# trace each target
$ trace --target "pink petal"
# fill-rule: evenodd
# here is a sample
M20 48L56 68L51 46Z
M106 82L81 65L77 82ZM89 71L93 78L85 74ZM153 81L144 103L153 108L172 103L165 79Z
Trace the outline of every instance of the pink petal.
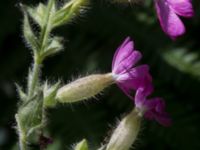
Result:
M155 120L164 126L170 126L171 124L171 118L170 118L168 113L166 112L165 111L165 104L164 100L163 100L160 98L155 98L147 100L146 100L143 105L144 105L145 109L146 107L145 118L146 118L150 120L156 119Z
M135 106L140 109L142 110L145 109L144 106L144 104L146 100L146 96L143 88L138 88L137 92L136 90L135 99Z
M127 37L121 45L119 46L114 55L112 63L112 70L116 69L114 68L117 67L117 65L119 61L119 56L125 45L127 45L130 41L130 37ZM132 47L131 50L127 51L128 53L128 54L132 52ZM132 44L133 46L133 43Z
M129 37L127 38L126 38L124 42L122 44L117 50L114 55L113 61L112 64L112 72L116 74L117 74L121 73L124 69L130 69L130 67L134 65L141 57L141 54L137 51L136 53L134 50L134 45L133 41L131 41Z
M184 25L180 19L174 11L169 5L167 1L163 0L155 0L155 4L158 17L162 28L164 32L168 35L173 39L174 39L184 34L185 33L185 29Z
M148 73L144 78L140 85L140 88L143 88L143 94L145 94L145 96L149 96L154 90L154 88L152 82L152 78L150 74Z
M124 93L132 99L133 98L132 93L134 91L139 89L137 88L143 88L143 89L145 96L149 95L153 90L152 79L148 71L149 69L150 68L146 65L142 65L134 68L129 72L128 72L120 77L121 79L117 81L118 86L121 88Z
M142 56L142 54L138 51L132 51L132 53L130 53L130 55L124 60L120 62L116 68L116 70L115 68L112 72L116 74L122 74L126 72L128 71L126 70L129 70L133 65L134 64L140 60Z
M172 9L179 15L185 17L190 17L194 16L194 12L191 0L167 0Z
M149 66L147 65L141 65L136 67L135 67L130 70L126 70L126 72L122 74L119 74L119 78L117 79L119 82L123 81L121 82L125 81L129 80L129 81L133 79L142 79L148 74L149 70Z

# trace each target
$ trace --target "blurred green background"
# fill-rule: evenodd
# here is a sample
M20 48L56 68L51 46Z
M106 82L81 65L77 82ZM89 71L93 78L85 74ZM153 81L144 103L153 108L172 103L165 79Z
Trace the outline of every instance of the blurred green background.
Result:
M58 29L53 33L65 37L65 51L45 61L43 69L42 78L54 82L58 79L62 79L63 83L67 83L71 80L83 75L94 73L105 73L110 71L113 53L126 36L131 36L135 42L136 48L144 54L141 63L150 64L155 90L154 95L158 95L164 98L167 104L167 110L173 118L173 124L170 128L165 128L153 121L143 121L142 131L135 146L139 150L200 150L200 95L200 44L199 40L200 28L200 0L193 1L195 9L195 17L191 19L183 19L187 29L187 33L182 37L175 41L170 40L161 30L155 14L154 6L152 1L146 1L145 4L131 5L122 5L109 3L109 0L93 0L87 11L74 20L73 22ZM23 41L21 25L22 21L22 15L18 6L20 2L33 5L39 3L39 0L7 0L0 2L0 69L0 150L8 150L15 149L17 140L17 136L14 129L15 125L14 115L17 109L18 98L16 94L14 83L16 82L25 86L28 68L32 62L30 50L26 47ZM75 141L77 142L84 138L88 139L91 147L95 147L99 146L101 142L106 141L106 136L109 136L112 129L115 125L117 120L125 114L130 111L133 106L130 100L114 85L108 89L96 99L81 103L60 105L55 108L48 111L49 120L48 125L49 135L54 139L54 143L48 150L66 149L70 149Z

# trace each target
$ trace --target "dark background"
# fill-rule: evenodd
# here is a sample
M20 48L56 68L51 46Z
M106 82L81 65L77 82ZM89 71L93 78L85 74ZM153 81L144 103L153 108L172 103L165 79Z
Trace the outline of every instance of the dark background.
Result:
M148 1L144 4L132 5L122 5L109 3L109 0L105 1L101 0L93 0L89 8L85 13L81 15L72 23L61 27L53 33L65 37L65 51L45 61L42 75L43 79L48 79L53 82L59 79L66 83L70 80L87 74L96 73L103 73L110 72L112 57L116 49L126 36L131 36L135 42L136 48L143 53L143 58L141 62L150 65L156 92L154 95L158 95L164 98L167 104L167 110L173 119L173 125L168 128L163 127L154 121L143 121L143 127L135 147L139 150L200 150L200 117L199 113L200 103L200 45L199 41L200 27L200 1L194 0L195 13L195 17L191 19L183 19L187 29L187 33L182 37L175 41L170 40L161 30L158 22L156 18L153 2ZM28 68L32 62L30 50L24 44L21 31L22 15L18 7L19 2L32 5L37 4L40 0L25 0L21 1L13 0L0 1L0 108L0 149L5 150L16 149L17 136L14 129L15 124L14 115L17 109L18 98L16 94L14 83L16 82L25 86ZM54 139L54 144L48 150L65 149L70 149L73 143L85 138L89 140L90 146L99 146L115 125L116 120L128 112L133 106L130 100L114 85L105 91L103 95L98 96L98 100L94 99L83 103L60 105L55 108L48 111L49 120L48 127L50 136Z

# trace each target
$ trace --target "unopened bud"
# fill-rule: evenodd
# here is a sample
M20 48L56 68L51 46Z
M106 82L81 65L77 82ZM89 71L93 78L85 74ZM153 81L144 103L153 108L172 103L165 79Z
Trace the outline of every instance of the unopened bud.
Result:
M140 118L135 110L134 110L124 118L122 120L119 124L117 128L114 131L113 135L112 135L110 140L107 146L106 150L128 150L130 149L132 145L135 141L138 135L140 128L141 120L141 116Z
M110 85L114 83L114 81L111 73L107 74L99 74L87 76L74 81L66 85L58 90L56 97L59 102L68 103L75 102L93 97L99 93L104 89Z

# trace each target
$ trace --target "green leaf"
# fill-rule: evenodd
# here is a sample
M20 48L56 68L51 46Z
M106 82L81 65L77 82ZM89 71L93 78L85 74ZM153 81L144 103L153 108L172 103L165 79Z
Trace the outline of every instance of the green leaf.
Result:
M20 106L18 111L18 115L20 119L21 124L24 126L24 130L26 130L26 134L30 129L37 127L41 125L42 121L42 104L43 95L41 91L38 91L37 95L34 98L27 101Z
M88 0L72 0L63 5L63 7L58 11L57 11L53 17L53 27L55 27L60 26L69 22L83 10L84 6L85 6L89 3Z
M168 51L163 54L163 56L164 60L172 66L176 68L182 72L184 72L192 75L192 76L196 77L200 79L200 61L198 59L199 57L197 53L187 52L187 50L183 49L176 49L174 50Z
M43 5L45 4L39 3L40 4L36 7L27 7L27 10L29 14L36 23L41 27L45 26L44 25L44 21L46 20L44 20L47 10L47 6Z
M24 9L24 19L23 30L23 34L26 41L30 46L34 52L36 52L39 46L38 41L37 43L37 38L34 33L31 27L28 16L26 11Z
M75 150L89 150L87 142L88 141L84 139L76 145L74 149Z
M60 82L55 83L57 84L51 85L53 86L48 85L47 80L44 85L43 93L44 99L44 103L43 105L45 108L50 107L54 107L56 104L57 103L55 97L58 89L60 85Z
M22 87L21 87L17 84L15 84L17 89L18 94L20 98L20 100L25 101L27 100L27 95L25 93L22 89Z
M53 18L53 24L54 28L58 26L63 25L66 21L67 19L71 17L70 14L70 6L71 6L70 4L67 8L63 8L61 9L57 12L55 14Z
M63 49L63 46L61 42L62 42L62 38L60 37L52 37L54 38L50 39L50 44L49 45L44 52L42 52L41 56L44 60L44 58L55 54L59 52Z

